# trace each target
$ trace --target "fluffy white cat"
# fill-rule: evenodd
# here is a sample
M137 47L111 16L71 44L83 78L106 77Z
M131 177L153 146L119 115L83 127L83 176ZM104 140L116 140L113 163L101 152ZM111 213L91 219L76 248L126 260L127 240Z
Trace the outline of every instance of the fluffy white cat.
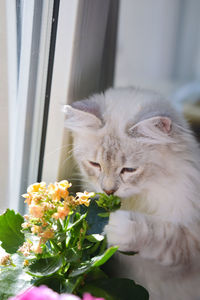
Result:
M111 214L109 222L105 229L110 245L119 245L119 249L125 251L136 251L137 255L129 256L117 254L116 275L132 278L147 289L152 300L200 300L200 152L196 141L183 117L177 113L168 101L161 96L151 91L133 88L125 89L110 89L104 93L93 96L87 100L79 101L65 107L66 119L66 127L72 130L74 138L74 155L80 167L82 174L96 191L103 191L108 194L112 193L122 198L122 209Z

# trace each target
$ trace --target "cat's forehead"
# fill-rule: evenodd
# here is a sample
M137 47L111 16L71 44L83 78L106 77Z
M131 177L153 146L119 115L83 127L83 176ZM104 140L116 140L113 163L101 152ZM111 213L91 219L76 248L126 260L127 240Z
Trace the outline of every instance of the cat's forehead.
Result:
M121 146L121 142L120 138L117 133L117 132L113 130L113 132L111 131L107 131L107 134L103 134L102 137L101 141L102 145L103 148L107 148L114 150L119 150Z
M102 137L100 147L98 153L97 152L99 159L100 159L105 162L112 162L114 166L115 161L116 162L125 163L126 159L125 153L123 147L122 142L119 137L115 134L109 133L111 134L107 134Z
M98 141L96 154L98 158L98 159L102 159L104 161L120 162L120 163L124 164L127 159L128 158L126 157L131 155L131 151L134 151L134 141L131 142L131 146L129 143L129 139L125 137L125 133L122 137L116 130L110 131L112 130L107 130L107 133L101 135L100 139L99 140L97 136ZM105 130L106 132L106 127Z

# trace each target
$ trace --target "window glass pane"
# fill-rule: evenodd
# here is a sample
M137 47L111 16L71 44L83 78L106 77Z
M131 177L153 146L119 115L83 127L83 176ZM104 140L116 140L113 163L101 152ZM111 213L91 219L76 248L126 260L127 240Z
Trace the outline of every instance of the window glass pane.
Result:
M188 1L184 0L167 1L163 0L152 0L148 1L142 0L122 0L120 3L120 10L115 79L115 86L127 86L134 85L153 89L162 93L176 103L178 107L184 110L186 117L190 119L195 128L199 127L200 121L200 52L200 21L199 17L200 5L200 1L192 0Z
M12 1L0 1L1 42L0 53L1 57L0 80L1 87L0 104L0 118L1 122L0 136L1 140L0 155L2 159L0 172L1 192L0 209L3 210L7 207L13 208L23 213L24 203L21 194L25 192L28 185L37 181L40 151L46 88L46 83L49 59L49 53L53 15L54 0L44 1L28 1L20 0Z
M200 2L195 0L187 1L177 1L150 0L147 4L145 0L127 0L121 2L120 9L117 56L116 64L115 85L119 86L136 85L142 85L148 87L152 87L167 93L188 82L199 79L200 73L200 23L199 18Z

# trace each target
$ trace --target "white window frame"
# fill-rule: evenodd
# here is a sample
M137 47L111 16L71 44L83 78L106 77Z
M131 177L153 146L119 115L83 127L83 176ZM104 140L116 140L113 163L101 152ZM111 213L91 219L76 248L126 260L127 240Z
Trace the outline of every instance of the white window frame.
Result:
M71 180L74 169L74 165L69 153L71 141L70 134L64 127L64 123L65 117L62 109L65 104L69 104L76 100L80 100L96 92L100 92L104 90L113 83L115 48L118 13L118 0L105 0L101 1L97 0L78 0L70 1L60 0L60 5L54 63L50 102L46 140L43 164L42 180L48 183L58 180L67 179Z
M22 1L22 21L21 44L21 51L19 75L18 83L19 82L14 109L16 117L12 121L11 127L13 128L11 139L13 144L11 151L10 186L10 208L24 212L24 204L20 194L25 192L28 185L37 181L39 159L42 130L43 115L45 99L46 83L50 40L53 9L54 0L44 1L45 2L31 0L29 1Z
M17 70L16 57L17 53L16 38L16 28L15 1L10 0L6 1L0 1L0 40L1 38L0 55L1 58L0 63L0 91L1 89L0 98L0 148L1 152L0 175L0 181L1 185L0 194L0 212L2 212L8 207L9 203L10 196L9 181L9 176L11 167L10 164L10 153L9 149L13 146L12 141L10 138L10 134L12 131L11 121L14 117L14 105L11 105L11 98L15 104L16 94L16 86Z

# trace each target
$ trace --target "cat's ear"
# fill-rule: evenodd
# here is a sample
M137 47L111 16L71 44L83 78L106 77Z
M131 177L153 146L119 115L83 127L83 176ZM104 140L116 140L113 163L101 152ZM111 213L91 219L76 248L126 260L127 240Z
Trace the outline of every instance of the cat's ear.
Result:
M170 118L162 116L157 116L147 119L143 120L127 128L127 133L131 136L139 139L144 142L158 144L162 144L172 142L171 136L172 126L172 122Z
M81 101L77 101L75 102L71 105L65 105L64 108L64 112L66 116L65 127L70 129L70 130L79 132L82 130L94 130L98 129L102 127L102 122L100 118L100 111L98 105L94 102L90 100L85 100Z

